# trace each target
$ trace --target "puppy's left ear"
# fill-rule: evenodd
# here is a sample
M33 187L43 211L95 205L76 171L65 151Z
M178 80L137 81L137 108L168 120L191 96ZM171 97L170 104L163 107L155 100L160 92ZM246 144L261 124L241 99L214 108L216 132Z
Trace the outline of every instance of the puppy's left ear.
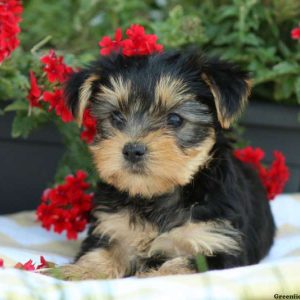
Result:
M67 81L64 88L64 93L66 104L71 111L77 122L80 127L82 123L83 114L85 109L88 105L92 95L93 85L99 78L96 74L94 74L87 69L82 70L71 75L71 76Z
M202 78L204 82L208 85L214 98L218 120L223 128L229 128L232 123L240 114L247 103L251 88L249 74L240 70L236 65L215 59L207 61L203 69Z

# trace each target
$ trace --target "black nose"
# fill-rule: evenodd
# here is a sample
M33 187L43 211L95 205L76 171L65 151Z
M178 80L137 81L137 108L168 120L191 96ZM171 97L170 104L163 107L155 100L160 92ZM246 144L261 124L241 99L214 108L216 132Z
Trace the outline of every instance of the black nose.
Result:
M123 151L122 151L125 158L127 160L133 163L137 162L142 160L146 152L146 147L144 144L136 143L129 143L124 146Z

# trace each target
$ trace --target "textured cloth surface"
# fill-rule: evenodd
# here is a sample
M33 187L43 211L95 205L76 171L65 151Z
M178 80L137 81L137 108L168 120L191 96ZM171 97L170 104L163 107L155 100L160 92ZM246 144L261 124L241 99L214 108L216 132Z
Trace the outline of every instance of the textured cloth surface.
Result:
M22 271L10 268L0 269L0 300L5 299L97 299L173 299L276 299L273 295L295 295L299 297L289 299L300 299L300 195L296 194L280 195L271 204L277 228L276 240L268 256L258 265L237 268L219 271L212 271L201 274L161 277L144 279L130 278L126 279L73 282L66 282L30 272ZM34 212L24 212L0 217L0 258L4 259L6 267L12 266L17 262L24 262L30 259L38 263L41 254L48 260L59 264L68 263L79 249L80 241L85 235L81 233L79 241L67 241L65 236L46 231L35 221Z

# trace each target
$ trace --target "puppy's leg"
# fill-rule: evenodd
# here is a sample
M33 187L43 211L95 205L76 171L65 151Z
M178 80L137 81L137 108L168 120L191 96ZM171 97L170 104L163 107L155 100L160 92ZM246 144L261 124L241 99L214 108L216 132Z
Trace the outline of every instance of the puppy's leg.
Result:
M198 272L193 259L199 254L203 254L210 257L218 256L221 252L223 256L234 258L237 253L239 253L240 235L238 231L231 226L228 222L222 221L211 221L209 222L200 222L196 223L188 222L182 226L173 229L158 236L153 242L148 253L150 257L158 255L166 256L171 258L162 264L160 267L144 271L137 274L140 277L145 277L169 275L180 274L190 274Z
M148 255L152 256L158 253L171 257L186 256L194 257L198 254L202 254L208 256L212 256L218 253L221 253L233 255L237 255L240 250L240 233L235 229L226 221L211 221L207 222L189 222L179 227L173 229L158 236L152 243Z
M94 249L86 253L79 258L75 263L61 266L49 270L45 272L48 275L56 277L60 279L67 280L76 280L99 279L105 279L120 278L124 276L126 272L128 266L128 262L121 252L119 247L115 245L107 249L103 248Z
M122 253L121 245L116 241L110 241L110 237L105 235L97 235L93 234L95 226L91 226L87 236L81 245L80 251L75 259L75 262L71 264L59 266L52 269L45 270L41 273L65 280L74 280L97 279L102 279L119 278L124 276L128 265L126 253Z
M186 257L178 257L166 261L157 269L151 269L144 272L137 273L136 275L141 278L146 277L166 276L167 275L189 274L192 274L197 272L195 267L190 258Z

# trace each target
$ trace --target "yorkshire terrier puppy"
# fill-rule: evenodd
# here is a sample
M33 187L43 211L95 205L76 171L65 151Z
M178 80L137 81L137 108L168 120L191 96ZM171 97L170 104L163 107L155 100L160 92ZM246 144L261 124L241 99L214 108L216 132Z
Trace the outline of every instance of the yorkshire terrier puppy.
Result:
M88 107L97 121L97 134L90 149L101 180L95 199L89 231L73 264L60 267L61 276L66 279L83 279L116 278L134 275L143 277L159 275L197 273L195 261L198 255L204 255L210 269L220 269L255 264L267 254L273 242L275 228L266 193L255 170L234 158L229 140L224 136L224 132L238 116L246 104L250 89L248 74L240 70L233 64L215 59L209 59L195 51L185 52L167 51L163 53L146 56L125 57L119 54L103 57L89 67L73 75L67 83L65 91L67 103L80 124L84 110Z

